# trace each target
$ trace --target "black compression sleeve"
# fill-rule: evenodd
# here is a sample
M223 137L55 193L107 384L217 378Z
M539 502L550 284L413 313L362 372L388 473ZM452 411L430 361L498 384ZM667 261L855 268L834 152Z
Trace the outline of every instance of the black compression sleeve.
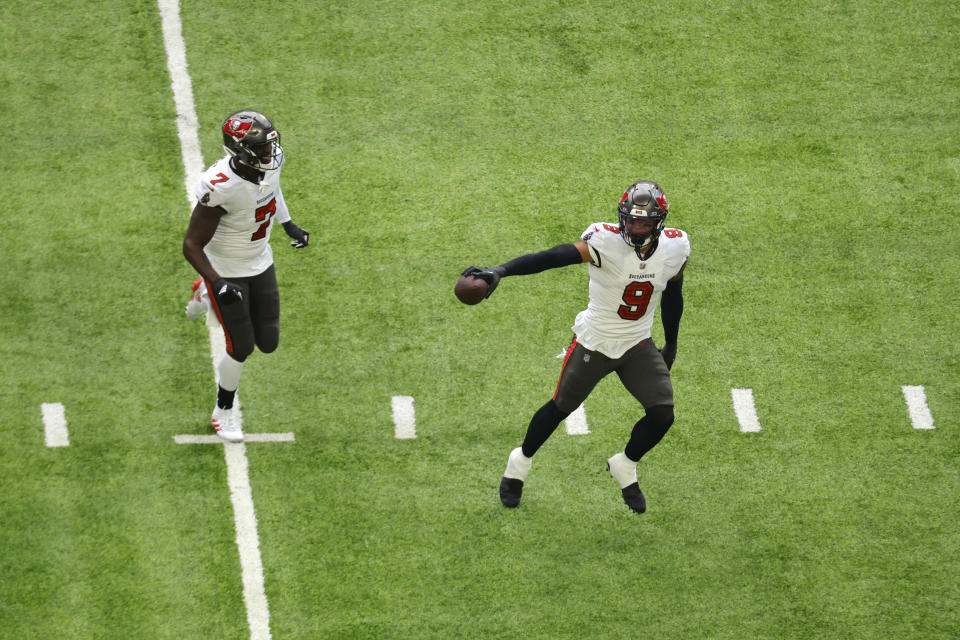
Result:
M571 244L560 244L551 249L518 257L501 265L498 269L502 269L502 274L506 276L513 275L526 275L538 273L548 269L566 266L583 262L583 258L575 245Z
M684 304L682 290L682 285L683 277L678 280L668 282L662 296L660 305L661 309L661 318L664 330L664 339L666 343L676 343L678 337L680 321L683 311Z

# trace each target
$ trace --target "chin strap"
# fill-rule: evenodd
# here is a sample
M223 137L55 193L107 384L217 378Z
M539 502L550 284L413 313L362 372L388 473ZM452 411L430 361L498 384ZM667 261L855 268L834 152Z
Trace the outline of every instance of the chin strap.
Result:
M659 239L655 240L655 241L648 237L647 240L642 246L635 246L635 252L638 258L642 261L647 260L653 256L659 244ZM645 256L641 252L649 246L649 250Z

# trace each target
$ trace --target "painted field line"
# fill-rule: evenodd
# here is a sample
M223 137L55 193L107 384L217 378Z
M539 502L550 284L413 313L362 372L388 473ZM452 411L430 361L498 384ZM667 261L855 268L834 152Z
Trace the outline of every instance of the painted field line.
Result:
M762 430L757 416L752 389L738 389L734 388L732 391L732 397L734 409L739 423L741 432L758 432Z
M158 0L161 16L163 36L167 54L167 62L176 110L177 127L181 148L182 161L185 169L185 184L187 199L192 207L195 202L193 196L193 189L203 169L203 162L198 133L199 124L196 114L191 79L187 70L185 44L183 40L178 0Z
M910 418L914 429L923 430L931 430L935 428L932 415L926 401L925 390L923 386L902 386L902 392L906 401Z
M415 412L414 409L414 398L410 396L392 396L391 401L393 419L395 426L395 438L400 439L412 439L416 438Z
M590 433L585 413L584 407L582 404L565 419L565 425L566 433L570 435L585 435Z
M284 433L245 433L243 442L247 443L256 442L292 442L296 439L291 431ZM183 435L175 435L173 438L176 444L223 444L226 442L216 435L212 434L199 435L185 434Z
M269 610L264 587L262 559L260 554L255 515L248 477L248 467L244 443L224 443L231 497L234 509L238 549L241 563L243 591L251 640L269 640L271 636L269 624ZM203 165L191 79L187 71L185 44L183 40L178 0L158 0L167 59L176 110L177 129L185 173L184 183L188 204L194 205L193 188L203 170ZM216 326L210 327L208 322L212 363L217 378L217 362L225 351L222 330ZM239 398L235 398L237 417L242 429Z
M43 403L41 406L41 411L45 432L45 442L47 447L64 447L69 446L69 441L67 424L65 416L65 409L62 403Z
M174 435L174 441L178 444L223 444L227 468L227 478L235 519L236 541L241 563L243 591L251 640L269 640L271 636L269 625L269 609L265 591L262 558L260 551L255 510L249 478L249 464L246 455L246 442L295 442L294 433L283 433L244 434L245 441L237 443L223 441L215 435L194 435L190 434Z
M249 479L248 461L245 452L245 443L225 443L224 449L227 466L228 483L235 517L236 543L241 557L243 591L251 640L267 640L271 638L269 619L269 609L265 591L262 559L259 547L257 524Z

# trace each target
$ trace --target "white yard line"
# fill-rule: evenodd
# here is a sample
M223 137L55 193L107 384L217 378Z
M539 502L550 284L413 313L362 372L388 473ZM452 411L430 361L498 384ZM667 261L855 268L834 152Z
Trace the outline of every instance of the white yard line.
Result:
M906 401L910 418L914 429L921 430L931 430L935 428L932 414L927 404L926 399L925 390L923 386L902 386L902 392Z
M570 435L585 435L590 433L588 426L584 408L582 404L578 408L565 419L565 425L566 433Z
M395 438L400 439L412 439L416 438L416 428L414 404L414 398L410 396L392 396L391 401L393 419L395 426Z
M241 562L243 591L251 640L269 640L271 636L269 624L269 608L265 592L263 568L259 545L256 516L249 477L249 464L246 455L246 442L294 442L294 433L244 434L245 441L237 443L224 441L215 435L174 435L174 441L178 444L223 444L227 468L227 478L235 520L236 540Z
M251 640L269 640L271 636L269 625L269 609L265 592L262 561L259 546L255 513L249 481L248 464L243 443L224 443L224 448L237 534L236 538L241 564L243 589ZM198 120L195 110L191 79L187 71L186 54L177 0L158 0L162 23L163 34L176 109L177 128L185 174L184 184L188 203L194 205L193 188L204 168L198 132ZM224 341L221 328L209 327L211 354L215 375L218 361L224 351ZM236 403L237 419L241 420L238 397ZM255 441L250 435L247 441Z
M198 121L195 110L191 79L187 70L186 54L182 31L178 0L158 0L161 15L163 36L167 54L167 64L170 75L176 109L177 128L181 146L182 161L185 169L185 184L187 199L191 206L194 204L193 189L203 169L203 162L198 134Z
M240 552L242 571L243 591L251 640L271 639L269 620L269 608L265 592L263 568L259 545L256 516L249 479L248 462L245 453L245 443L224 443L224 449L227 466L228 484L235 517L236 543Z
M296 439L291 431L286 433L245 433L243 443L261 442L292 442ZM176 444L225 444L225 441L218 436L213 434L198 435L192 434L174 435L174 440Z
M752 389L735 389L732 389L732 397L734 409L739 423L741 432L758 432L762 430L757 416Z
M64 447L69 446L69 438L64 405L60 403L42 403L41 410L45 433L45 442L47 447Z

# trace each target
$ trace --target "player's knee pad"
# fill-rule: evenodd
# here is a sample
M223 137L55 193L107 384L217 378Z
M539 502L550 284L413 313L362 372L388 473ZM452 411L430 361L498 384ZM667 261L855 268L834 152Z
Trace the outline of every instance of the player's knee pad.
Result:
M239 362L244 362L247 357L254 351L254 344L252 340L234 340L228 352L233 359Z
M258 331L256 343L258 349L264 353L271 353L277 349L279 342L279 326L274 324L262 328Z

